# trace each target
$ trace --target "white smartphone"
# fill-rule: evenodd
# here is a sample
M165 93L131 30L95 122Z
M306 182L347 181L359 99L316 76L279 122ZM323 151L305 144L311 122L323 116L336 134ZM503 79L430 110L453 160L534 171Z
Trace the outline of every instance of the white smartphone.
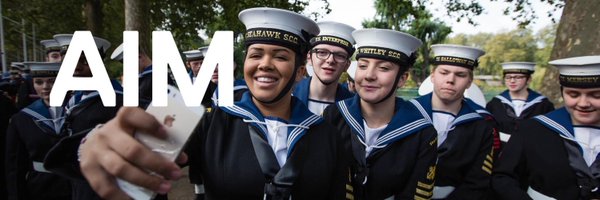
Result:
M168 106L164 107L156 107L151 104L145 111L152 115L167 128L168 138L164 140L145 134L136 132L134 137L153 151L174 162L180 153L205 112L204 106L194 107L187 107L184 102L178 89L169 85L169 91ZM134 199L139 200L148 200L156 196L155 192L119 179L118 178L117 182L121 189ZM156 173L149 172L151 175Z

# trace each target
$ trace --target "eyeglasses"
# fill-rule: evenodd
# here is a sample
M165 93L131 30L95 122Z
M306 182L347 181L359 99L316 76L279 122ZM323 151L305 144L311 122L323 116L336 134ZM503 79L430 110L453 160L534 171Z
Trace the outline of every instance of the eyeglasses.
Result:
M332 52L327 50L321 49L314 49L310 52L316 54L316 57L322 60L326 60L332 55L333 55L333 59L337 62L340 63L344 62L348 60L348 55L344 54L345 53Z
M526 76L505 76L504 79L508 81L513 80L513 79L516 80L522 80L528 77Z

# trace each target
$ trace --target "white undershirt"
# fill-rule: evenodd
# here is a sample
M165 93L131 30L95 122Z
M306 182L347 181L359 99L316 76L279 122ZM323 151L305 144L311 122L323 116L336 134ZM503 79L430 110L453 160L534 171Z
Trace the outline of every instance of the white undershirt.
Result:
M366 158L370 153L376 146L377 139L382 131L388 126L388 124L375 128L370 128L367 124L365 120L363 120L363 124L365 129L365 146L366 144L365 153Z
M308 101L308 105L307 105L310 111L316 115L322 115L322 114L326 107L332 104L332 103L323 102L319 101L314 101L316 100L309 99Z
M444 142L447 137L449 131L451 131L451 127L453 120L454 122L455 117L451 114L443 112L439 112L433 111L433 121L434 127L436 130L438 134L438 144L437 142L438 148Z
M287 135L288 129L287 124L281 121L269 119L264 119L267 127L268 144L271 146L276 157L279 165L281 167L285 164L287 157Z
M590 167L595 160L596 160L596 156L600 153L600 128L582 127L574 127L575 138L583 149L583 157L586 162Z
M55 131L59 131L64 120L63 116L62 118L61 116L63 111L63 107L58 107L60 106L53 107L51 106L47 108L50 113L50 117L54 126L56 129Z
M524 109L525 103L527 103L523 100L519 100L515 99L516 100L512 100L512 104L515 106L513 108L516 116L519 117L522 112Z
M62 109L62 107L48 107L49 112L50 116L50 118L55 119L59 116L56 116L59 114L59 110L56 109Z

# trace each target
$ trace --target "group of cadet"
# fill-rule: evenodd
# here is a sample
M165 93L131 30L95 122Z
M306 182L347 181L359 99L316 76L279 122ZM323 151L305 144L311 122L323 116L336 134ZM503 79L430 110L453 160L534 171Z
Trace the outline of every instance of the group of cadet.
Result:
M397 31L380 29L355 30L350 26L335 22L316 22L295 12L271 8L250 8L239 13L239 18L246 27L243 71L244 79L235 81L235 102L233 106L219 106L217 99L218 75L216 70L202 103L209 108L198 124L177 162L168 161L144 146L133 137L135 130L164 139L168 129L143 109L151 102L152 60L141 48L139 53L140 107L123 107L119 94L116 107L104 107L96 91L73 91L61 107L49 107L48 97L69 41L69 35L56 35L56 45L47 45L49 62L27 62L31 84L38 98L12 116L6 134L6 178L9 199L124 199L128 197L119 187L115 179L122 179L157 192L155 199L165 199L173 181L183 176L180 167L188 165L190 182L196 186L196 199L523 199L599 199L600 159L596 163L600 141L600 56L575 57L551 61L551 65L558 67L564 106L556 110L547 98L528 88L536 63L520 62L503 63L503 77L507 90L495 97L484 107L465 97L464 92L473 83L473 71L484 51L478 48L445 44L433 45L433 92L411 100L396 97L396 90L404 85L422 42L411 35ZM207 48L184 52L192 81L197 77ZM82 53L74 76L93 76ZM100 38L95 38L100 53L104 55L111 44ZM341 74L349 68L350 83L346 85L338 83ZM112 53L111 59L122 60L122 46ZM306 67L312 68L312 77L303 77ZM8 103L16 100L10 95L1 95ZM119 82L113 81L115 91L121 91ZM357 65L350 66L353 55ZM177 85L171 77L168 84Z

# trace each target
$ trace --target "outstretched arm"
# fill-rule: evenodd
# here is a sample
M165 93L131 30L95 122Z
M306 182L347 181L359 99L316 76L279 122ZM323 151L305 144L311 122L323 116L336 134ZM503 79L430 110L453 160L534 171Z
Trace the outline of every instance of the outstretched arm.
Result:
M157 153L153 152L134 138L134 134L135 130L163 139L167 136L166 129L151 115L139 108L123 107L119 111L116 117L107 122L105 125L92 131L82 142L80 149L80 163L81 171L92 187L102 198L115 199L124 199L129 197L117 187L116 178L118 178L163 194L167 193L171 188L170 180L181 178L182 173L179 167L173 162L167 160ZM152 175L146 171L153 171L158 175ZM180 156L180 161L184 160L186 156Z

